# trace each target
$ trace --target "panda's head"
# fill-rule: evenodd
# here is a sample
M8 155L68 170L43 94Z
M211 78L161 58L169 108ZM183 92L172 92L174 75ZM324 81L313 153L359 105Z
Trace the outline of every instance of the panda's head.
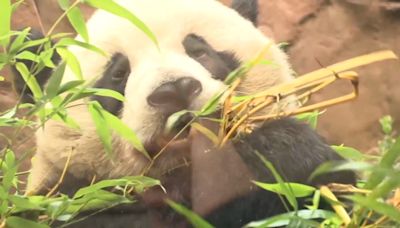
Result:
M226 87L223 82L227 75L241 64L252 59L272 41L266 37L249 21L235 11L224 6L216 0L150 0L142 1L120 0L118 2L136 15L153 31L158 41L159 48L141 31L127 20L102 11L96 12L88 22L88 26L91 42L108 53L108 57L77 47L71 48L81 63L83 74L87 79L96 81L95 86L116 90L123 94L127 100L122 103L110 98L97 98L108 111L119 115L124 122L135 131L144 144L149 144L162 133L167 119L171 114L184 109L191 110L199 110L207 101ZM237 91L244 94L253 93L291 79L291 73L285 55L273 44L264 57L274 63L270 65L259 65L252 69ZM68 81L76 79L72 72L67 71L64 79Z

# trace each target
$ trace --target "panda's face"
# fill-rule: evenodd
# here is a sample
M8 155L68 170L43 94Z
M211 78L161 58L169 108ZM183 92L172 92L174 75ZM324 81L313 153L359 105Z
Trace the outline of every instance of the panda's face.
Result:
M97 12L88 23L88 27L92 43L109 53L108 58L79 48L70 49L78 56L81 63L84 76L88 78L97 77L95 87L112 89L124 94L126 99L124 103L108 98L94 97L109 111L120 116L123 121L136 132L139 137L145 144L149 144L162 133L167 119L170 115L183 109L192 110L199 110L207 101L226 87L223 82L227 75L242 63L255 57L259 51L267 46L271 41L265 37L248 21L243 18L234 11L213 0L151 0L141 1L122 0L118 2L136 14L154 33L158 41L158 47L141 31L124 19L102 12ZM251 93L289 79L290 75L284 55L273 45L266 58L278 61L273 67L260 66L252 70L247 78L242 84L240 92ZM70 71L66 76L66 80L73 80Z

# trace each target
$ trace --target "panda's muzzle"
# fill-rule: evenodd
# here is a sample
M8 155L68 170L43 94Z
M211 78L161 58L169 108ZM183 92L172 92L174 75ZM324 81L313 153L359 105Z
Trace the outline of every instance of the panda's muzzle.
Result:
M201 82L191 77L182 77L175 81L165 83L158 87L147 97L147 101L149 105L155 108L160 111L163 115L167 117L176 112L189 108L193 100L201 93L202 89Z

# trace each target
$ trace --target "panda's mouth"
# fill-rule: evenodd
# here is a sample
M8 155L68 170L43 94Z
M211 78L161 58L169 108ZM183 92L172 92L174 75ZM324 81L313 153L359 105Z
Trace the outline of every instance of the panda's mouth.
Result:
M190 124L191 124L195 117L193 114L188 112L179 117L177 121L175 122L170 130L164 131L163 135L168 138L170 138L173 140L177 140L185 138L188 136L191 128Z
M191 132L191 127L190 125L194 119L194 115L190 113L186 113L179 118L174 124L172 128L167 131L163 130L153 138L146 146L146 150L151 154L155 154L167 147L174 147L175 144L182 144L187 143ZM166 127L164 125L163 129Z

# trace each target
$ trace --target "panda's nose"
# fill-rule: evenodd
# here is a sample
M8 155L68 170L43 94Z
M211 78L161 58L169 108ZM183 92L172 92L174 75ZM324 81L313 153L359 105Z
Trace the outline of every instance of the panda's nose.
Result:
M194 78L188 77L184 77L172 82L168 82L163 84L157 88L147 97L147 101L149 105L158 109L167 115L180 111L184 109L188 108L193 99L199 95L202 90L202 86L200 82Z

